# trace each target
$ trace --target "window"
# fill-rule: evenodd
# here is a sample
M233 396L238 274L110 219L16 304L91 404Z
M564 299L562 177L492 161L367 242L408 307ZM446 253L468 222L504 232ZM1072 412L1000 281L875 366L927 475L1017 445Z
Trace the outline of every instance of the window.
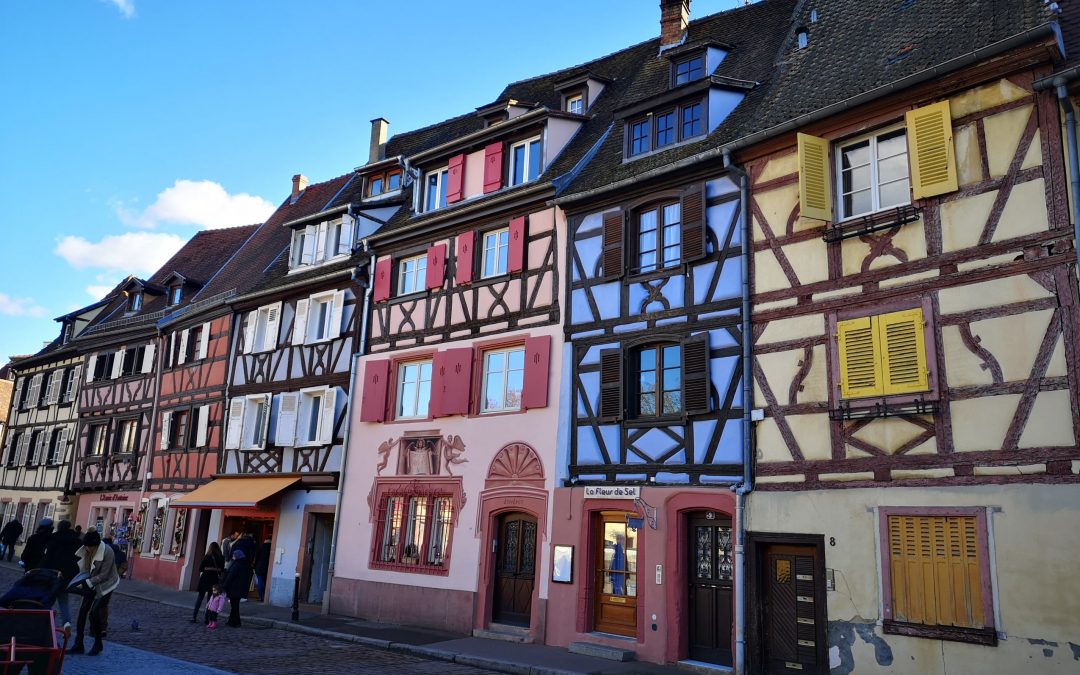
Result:
M836 329L841 399L926 392L932 388L926 354L926 323L922 306L900 311L837 321Z
M906 133L905 129L900 128L862 138L839 145L835 154L837 163L836 171L839 181L840 219L871 213L910 202L910 185Z
M674 83L676 86L702 78L704 75L704 56L697 56L677 62L675 63L675 69Z
M378 530L379 541L375 558L375 563L390 563L403 566L441 568L447 565L453 517L453 498L449 496L411 496L396 495L387 497L380 503Z
M431 392L432 366L431 360L399 364L398 370L398 384L396 418L428 418Z
M676 139L675 118L675 111L669 111L669 112L656 115L656 133L654 147L659 148L674 143Z
M203 335L205 330L204 325L199 325L190 329L189 328L187 340L185 347L185 362L198 360L200 358L200 349L204 339Z
M116 353L111 351L97 354L96 359L92 359L93 376L92 380L111 379Z
M242 425L243 425L241 449L262 449L266 443L266 436L269 419L269 397L265 395L256 395L247 398L243 410Z
M20 434L12 431L9 431L7 438L5 462L8 467L16 466L19 444L21 440Z
M102 457L106 454L107 448L107 424L96 424L91 426L88 438L87 455Z
M542 169L541 139L537 137L510 145L510 152L511 157L510 166L510 185L517 185L535 180L540 176Z
M134 419L126 419L118 422L115 452L119 454L134 454L137 448L137 440L138 422Z
M481 412L493 412L519 410L521 406L521 398L524 381L524 347L515 347L511 348L488 351L483 354L483 388L481 400Z
M426 290L426 277L427 255L418 255L401 260L399 264L397 295L406 295Z
M374 197L379 195L397 191L401 188L402 177L402 173L400 169L392 169L387 171L371 175L367 179L367 197Z
M142 345L135 347L129 347L122 351L123 357L120 376L124 377L140 373L143 365L145 354L146 345Z
M171 413L168 448L173 449L182 449L188 447L190 412L189 410L178 410Z
M301 395L299 415L296 434L297 444L299 445L320 443L322 436L323 403L325 395L324 390L304 392Z
M708 413L712 406L709 333L703 332L689 337L614 349L605 349L600 351L600 395L599 416L606 421L615 421L621 418L646 420L690 416Z
M169 287L167 303L170 306L174 306L180 303L182 296L182 286L178 284Z
M698 136L703 133L702 120L702 103L694 103L681 107L681 114L682 124L680 138L684 140Z
M36 432L35 433L32 447L33 451L27 462L27 466L40 465L44 463L46 459L46 455L51 434L47 431L43 429Z
M73 400L75 396L76 386L81 374L81 366L76 366L75 368L67 372L66 378L67 377L63 395L63 402L69 402Z
M290 252L290 268L295 269L313 265L318 265L351 254L353 241L353 219L347 215L342 218L298 228L293 231Z
M138 312L142 307L142 303L143 299L141 291L133 291L129 293L127 308L127 312L130 313Z
M446 206L448 167L443 168L427 173L424 182L424 211L426 212L435 210Z
M486 278L507 274L508 268L509 238L509 227L493 231L483 234L482 263L481 277Z
M309 309L309 335L310 341L319 341L331 338L337 337L337 331L333 330L335 320L340 323L340 317L335 317L334 306L334 293L325 295L311 297Z
M263 306L249 314L245 330L245 353L267 351L276 348L280 321L281 302L271 305Z
M659 269L681 265L681 204L676 202L640 211L638 216L637 259L637 273L647 273Z
M568 112L576 114L584 114L584 95L581 93L577 93L569 96L566 98L565 109Z
M637 350L632 363L636 387L635 418L663 417L678 415L683 412L682 391L682 354L681 346L677 344L668 344L644 347Z
M990 579L986 511L978 508L894 508L881 508L882 548L885 632L996 645Z
M657 113L651 113L643 118L631 120L626 129L627 139L626 156L631 157L662 148L700 136L704 133L704 108L701 99L684 103L672 109Z
M628 155L632 156L647 152L650 148L649 142L650 126L650 120L647 118L630 124L630 142Z
M67 436L67 428L61 428L53 431L51 437L47 460L48 464L55 465L62 463L66 454Z

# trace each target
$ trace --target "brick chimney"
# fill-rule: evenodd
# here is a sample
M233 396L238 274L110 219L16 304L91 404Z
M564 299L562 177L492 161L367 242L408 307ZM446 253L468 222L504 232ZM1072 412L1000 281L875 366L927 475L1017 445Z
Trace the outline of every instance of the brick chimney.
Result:
M661 0L660 4L661 12L661 50L680 44L684 41L690 14L690 0Z
M299 196L306 188L308 184L308 179L302 174L297 174L292 177L292 184L291 203L295 203Z
M369 163L373 163L378 161L384 159L385 147L389 122L384 118L381 117L371 120L371 131L369 151Z

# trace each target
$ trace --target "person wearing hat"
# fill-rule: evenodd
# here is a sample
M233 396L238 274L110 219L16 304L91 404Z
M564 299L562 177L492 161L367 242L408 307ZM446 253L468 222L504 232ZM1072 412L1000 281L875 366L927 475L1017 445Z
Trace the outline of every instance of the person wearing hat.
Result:
M25 570L35 569L39 566L44 556L47 543L53 532L53 521L49 518L43 518L40 522L35 532L27 540L20 557L22 563Z
M227 626L236 627L241 626L240 613L240 604L242 599L246 598L250 588L252 577L252 567L243 550L234 547L232 554L232 560L221 583L221 587L229 599L231 608Z
M76 586L86 586L86 591L81 601L76 630L76 638L68 654L80 654L84 652L84 636L87 617L90 621L90 630L95 643L87 654L93 656L100 654L103 649L103 638L107 628L104 624L103 617L107 615L107 607L113 591L118 587L120 579L116 567L113 549L102 542L99 533L95 530L89 530L83 537L83 546L76 551L76 557L79 563L80 576L86 576Z

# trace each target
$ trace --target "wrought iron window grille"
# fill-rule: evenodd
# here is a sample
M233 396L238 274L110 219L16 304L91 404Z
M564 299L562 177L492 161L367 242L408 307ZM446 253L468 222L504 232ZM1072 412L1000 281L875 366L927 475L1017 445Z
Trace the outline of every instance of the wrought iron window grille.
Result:
M930 401L920 398L901 402L891 401L885 397L871 403L866 399L860 399L856 402L848 401L842 401L834 408L829 411L830 419L840 421L866 419L895 416L920 415L936 414L941 409L937 401Z

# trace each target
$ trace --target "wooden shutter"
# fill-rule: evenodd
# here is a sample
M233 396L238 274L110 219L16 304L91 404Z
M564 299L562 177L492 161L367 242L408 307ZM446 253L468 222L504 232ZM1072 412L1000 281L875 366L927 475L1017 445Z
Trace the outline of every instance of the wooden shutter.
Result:
M22 407L21 397L23 388L24 387L25 377L21 377L17 381L12 401L13 401L12 407L17 410ZM94 359L94 356L90 357Z
M199 342L197 349L197 359L202 360L206 358L208 354L208 345L211 329L211 322L203 322Z
M455 348L436 353L433 360L432 389L430 408L431 417L455 415L459 414L466 415L470 410L470 396L472 380L472 364L473 352L472 348Z
M958 189L957 171L953 146L953 135L950 105L948 100L906 112L907 138L912 177L913 198L920 199L952 192Z
M196 447L206 447L208 440L208 436L209 418L211 409L211 405L204 405L198 408L198 416L196 430Z
M603 239L602 264L603 268L602 279L614 279L622 276L624 269L623 243L625 234L625 213L622 209L604 214L602 235Z
M694 185L684 191L681 200L681 232L682 236L681 247L683 262L691 262L705 258L707 251L707 243L705 205L705 191L703 185Z
M275 427L274 445L292 448L295 444L299 400L300 393L296 392L286 392L277 395L278 401L278 412Z
M251 353L257 350L254 344L255 329L258 318L258 310L253 310L246 315L246 320L244 324L244 334L243 353ZM170 348L171 351L171 343Z
M458 235L456 243L455 276L455 283L460 284L466 284L472 281L475 257L474 252L475 232L471 230Z
M31 440L32 432L26 431L21 434L17 450L16 465L21 465L25 464L28 454L29 445Z
M924 328L925 324L921 307L882 315L875 317L876 331L880 354L883 394L900 394L925 391L929 388L924 336Z
M55 382L57 374L61 372L55 370L49 373L46 385L44 397L46 404L52 404L56 402L56 394L59 388Z
M881 394L882 376L878 353L875 347L875 331L870 316L837 322L838 352L840 371L841 398L851 398Z
M36 407L40 401L40 393L41 383L43 376L41 373L33 375L28 393L28 403L30 407Z
M113 353L112 371L111 369L110 379L116 379L121 376L123 364L126 354L126 346Z
M174 352L175 332L169 334L166 352L164 356L164 367L172 367L173 364ZM244 346L245 350L249 350L250 341L245 338L245 344Z
M189 330L186 329L181 332L177 357L177 365L181 365L185 363L187 359L187 351L189 339Z
M522 216L511 220L509 224L509 230L508 237L509 241L508 256L508 272L513 273L520 272L524 267L527 243L526 222L526 218Z
M310 299L304 298L297 301L294 316L291 344L296 345L301 345L305 343Z
M34 450L31 464L39 465L43 464L46 444L49 434L43 429L37 432L36 441L34 445Z
M604 421L615 421L621 418L623 413L623 385L622 381L623 369L623 357L621 348L602 350L600 354L600 386L599 417Z
M171 431L172 418L173 414L170 410L162 413L162 420L160 442L160 450L167 450L169 447L169 438Z
M98 355L95 353L90 355L87 362L87 383L92 383L94 380Z
M799 133L797 137L798 150L800 211L803 217L832 222L833 212L832 206L831 175L829 161L830 151L829 142L825 139Z
M361 400L360 420L366 422L383 422L386 417L387 396L389 389L390 361L386 359L369 360L365 365L364 378L362 387Z
M246 400L242 397L235 397L230 401L226 432L225 449L240 449L244 414L246 405Z
M324 222L318 224L316 229L314 262L319 262L324 260L328 257L327 253L328 233L328 223Z
M427 264L425 276L426 282L426 288L430 290L441 288L444 282L447 245L444 243L429 247L426 254L427 260Z
M464 186L465 154L460 154L450 158L448 167L446 197L447 204L451 204L464 199Z
M546 407L548 405L549 371L551 336L527 337L525 344L525 360L523 389L521 405L523 409Z
M337 247L336 255L346 255L351 253L353 243L355 219L348 215L344 215L341 220L340 231Z
M71 378L69 380L65 391L64 398L65 401L73 401L75 389L80 379L82 366L77 364L72 372Z
M154 361L156 353L156 342L151 341L145 348L143 358L143 362L140 369L143 374L147 374L153 372L154 368Z
M683 355L683 402L685 413L692 415L701 414L709 412L711 388L710 375L710 359L709 336L707 332L692 336L683 341L682 349Z
M374 279L373 302L381 302L389 299L391 290L391 281L393 269L393 262L390 256L377 261L375 268Z
M484 193L487 194L501 189L503 178L503 143L497 142L486 146L484 152Z
M63 427L58 432L56 443L52 458L54 464L59 464L65 461L66 457L66 449L68 437L68 427Z
M276 348L278 343L278 335L281 316L281 311L282 303L278 302L268 307L267 314L267 320L263 342L260 349L267 350Z
M331 323L329 327L329 337L336 338L340 336L344 327L344 311L343 313L345 290L339 290L334 293L331 305Z
M264 409L264 413L262 421L262 427L261 442L257 447L260 449L265 449L268 439L269 427L272 409L272 394L264 394L263 396Z
M323 396L322 403L321 417L319 426L320 434L319 442L323 444L332 444L334 439L334 428L336 420L336 403L337 387L328 387Z

